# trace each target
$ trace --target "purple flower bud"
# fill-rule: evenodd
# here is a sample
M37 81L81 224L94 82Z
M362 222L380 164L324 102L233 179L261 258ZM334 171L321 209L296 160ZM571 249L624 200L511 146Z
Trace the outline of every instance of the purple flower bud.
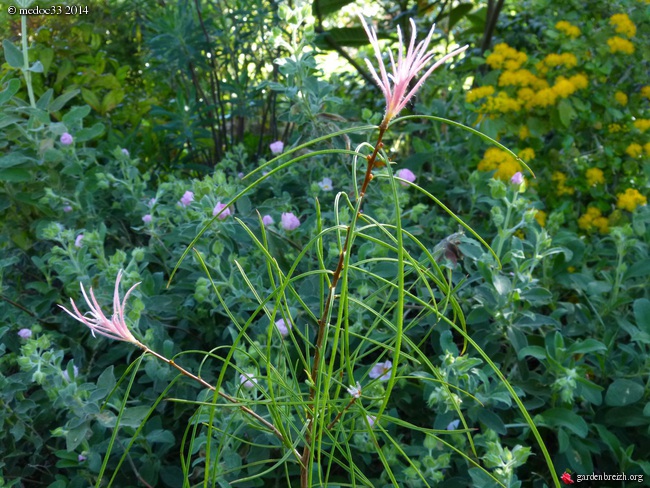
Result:
M31 329L25 328L23 328L19 330L17 334L20 338L24 339L28 339L31 338L32 334L32 333Z
M284 143L281 141L276 141L272 143L269 145L271 151L273 155L281 154L283 151L284 147Z
M191 191L186 191L181 199L179 203L184 207L187 207L194 199L194 193Z
M275 322L275 325L282 337L286 337L289 333L289 331L291 327L291 323L288 324L288 327L283 317Z
M396 174L397 177L405 180L411 183L413 183L416 179L416 177L414 173L410 170L406 168L404 168L397 171ZM409 187L408 183L402 182L399 183L404 187Z
M129 149L123 148L121 150L122 154L128 157L130 156L130 154L128 150Z
M67 204L63 207L63 211L66 213L68 213L72 211L74 209L68 204Z
M60 140L61 144L66 145L70 145L73 143L73 139L72 135L67 132L65 132L61 135Z
M269 215L264 215L262 218L263 225L266 226L274 224L274 219Z
M511 184L516 185L516 186L521 185L524 181L524 177L522 173L520 172L516 172L511 178L510 180Z
M88 458L82 454L79 454L78 457L78 462L83 462Z
M257 378L256 378L252 375L244 373L243 372L240 376L239 381L243 388L248 389L253 389L258 382Z
M223 210L223 212L217 217L221 220L225 219L232 214L231 208L227 208L225 204L223 204L219 201L216 205L213 210L213 216L217 216L216 215Z
M286 213L282 213L281 220L281 224L284 229L288 231L294 230L301 225L300 221L293 213L290 212Z
M152 216L151 214L147 214L142 217L142 221L146 224L149 224L152 220Z
M84 234L80 234L76 237L75 242L75 247L79 248L82 246L82 242L84 238Z

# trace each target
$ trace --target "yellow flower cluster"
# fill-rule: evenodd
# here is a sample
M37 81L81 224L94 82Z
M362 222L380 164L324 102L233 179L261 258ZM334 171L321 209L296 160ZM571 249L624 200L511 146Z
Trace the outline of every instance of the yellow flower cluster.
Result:
M625 192L617 195L618 199L617 203L617 207L628 211L632 212L639 206L647 204L647 198L639 193L636 189L627 188Z
M633 122L633 124L640 132L644 132L650 128L650 119L638 119Z
M526 162L530 162L531 160L535 158L535 153L533 149L531 148L525 148L518 153L519 158Z
M630 54L634 53L635 49L633 44L629 40L616 36L607 40L611 53L615 53L620 52L624 54Z
M582 229L586 231L590 231L596 229L602 234L608 233L609 229L608 222L607 218L603 217L601 211L597 208L593 207L589 207L586 213L581 216L578 220L578 226Z
M579 28L564 20L556 23L555 28L563 33L569 37L576 38L582 34Z
M613 15L610 19L610 24L616 27L615 31L629 38L634 36L636 33L636 26L629 18L625 13Z
M515 112L521 109L522 104L519 100L509 97L507 93L502 91L498 93L496 97L487 98L484 104L480 106L480 111L491 113L495 112L502 113Z
M564 53L560 54L552 53L546 56L543 60L539 61L536 65L537 70L540 74L544 75L552 68L563 66L567 68L572 68L578 65L577 57L572 53Z
M494 47L494 51L486 58L486 63L494 69L500 69L504 68L508 70L518 70L527 60L527 55L523 52L518 51L504 43L500 43Z
M626 106L628 102L628 96L624 93L620 91L617 91L614 96L615 100L622 106Z
M477 100L491 95L495 93L495 88L489 84L485 86L479 87L473 89L466 93L466 100L469 104Z
M539 89L547 88L549 86L547 81L536 76L527 69L521 69L513 71L509 70L503 72L500 76L497 84L502 87L507 86L532 87L532 88Z
M626 149L625 151L629 156L633 158L637 158L642 155L643 151L643 147L640 144L636 143L631 143Z
M604 184L605 182L604 174L602 170L598 168L589 168L586 172L586 176L587 182L589 186L594 186L600 184Z
M646 98L649 99L650 99L650 85L648 85L643 87L642 86L640 93L641 91L641 96Z
M646 154L646 155L650 156L650 142L649 142L644 145L644 150Z
M611 123L613 124L609 124L607 128L609 133L615 133L622 132L625 130L624 126L621 125L616 123Z
M566 185L567 176L561 172L557 171L552 174L551 179L555 185L557 195L561 196L564 195L571 195L575 193L575 189Z
M541 210L538 210L535 215L534 217L535 219L542 228L546 225L547 213Z
M491 147L485 151L483 158L479 163L477 167L478 171L489 171L496 170L494 177L508 182L512 176L517 172L522 171L522 168L519 162L508 153L496 147Z
M530 137L530 132L529 128L525 125L524 125L520 127L518 134L520 140L524 140Z

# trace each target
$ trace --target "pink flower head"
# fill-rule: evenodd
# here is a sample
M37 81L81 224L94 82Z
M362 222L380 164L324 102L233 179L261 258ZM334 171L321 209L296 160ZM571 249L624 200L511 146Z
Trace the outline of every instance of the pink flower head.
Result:
M278 140L270 144L270 149L273 155L281 154L282 153L284 148L284 144L282 141Z
M403 109L431 73L449 59L463 52L468 46L457 49L446 55L432 65L420 78L416 84L409 90L410 83L431 60L437 54L432 50L427 52L435 27L433 26L425 40L415 45L416 34L417 30L414 21L410 18L412 36L405 54L401 30L398 25L398 52L396 61L391 49L388 52L392 73L388 74L382 56L382 51L379 45L378 38L374 28L368 26L364 18L359 16L373 48L379 67L379 75L368 59L365 60L372 75L382 91L386 100L386 112L382 125L385 125Z
M246 373L241 373L239 379L240 383L244 389L253 389L258 382L257 378L251 375Z
M32 334L32 333L31 329L27 328L23 328L19 330L17 334L20 338L24 339L28 339L31 338Z
M291 323L287 324L283 318L281 318L275 322L275 325L282 337L286 337L289 333L289 331L291 328Z
M516 185L516 186L520 185L524 182L524 178L522 173L520 172L516 172L511 178L510 180L511 184Z
M286 213L282 213L281 218L281 225L285 230L290 231L295 229L301 225L300 221L293 213L290 212Z
M274 223L274 219L269 215L264 215L262 218L263 225L266 226L271 225Z
M405 180L411 183L413 183L416 179L416 177L414 173L410 170L406 168L404 168L397 171L396 174L397 177ZM409 184L404 182L399 182L402 186L407 187L409 186Z
M375 379L379 378L380 381L387 381L390 377L392 367L392 363L389 359L383 363L378 363L371 369L369 373L369 377Z
M220 202L218 202L214 208L213 211L213 216L217 216L216 215L223 210L223 212L217 217L221 220L225 219L232 214L232 212L230 208Z
M75 247L79 248L82 246L82 242L84 238L84 234L80 234L76 237L75 242Z
M67 132L65 132L61 135L60 140L61 144L66 145L70 145L73 143L73 139L72 135Z
M70 300L74 313L60 305L58 306L76 320L89 327L94 338L96 333L103 335L109 338L132 343L141 348L145 348L130 332L125 322L124 313L124 309L128 297L139 283L137 283L130 288L125 295L121 303L119 297L119 286L122 275L122 269L118 273L115 285L113 303L113 314L110 320L105 316L94 295L92 288L90 288L90 299L86 292L84 286L80 283L82 293L88 306L91 310L85 314L81 314L73 300ZM89 313L90 317L85 316Z
M194 199L194 193L191 191L186 191L183 196L180 200L179 202L183 207L187 207Z
M152 219L152 215L151 214L147 214L142 217L142 221L146 224L147 224L151 223Z
M66 213L68 213L72 211L74 209L68 204L66 204L65 206L64 204L63 211Z

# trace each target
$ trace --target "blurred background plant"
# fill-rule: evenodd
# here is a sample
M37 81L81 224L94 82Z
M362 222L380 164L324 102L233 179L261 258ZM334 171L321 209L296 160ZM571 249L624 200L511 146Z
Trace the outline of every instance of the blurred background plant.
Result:
M457 129L421 118L402 121L384 140L388 157L477 231L497 252L504 267L498 272L493 256L420 192L399 187L394 200L388 180L378 179L363 211L370 218L389 223L399 204L403 230L426 242L453 294L445 313L465 316L468 333L506 376L535 419L558 471L650 473L646 443L648 420L647 354L650 337L648 176L650 172L648 60L650 5L640 0L597 1L586 12L583 3L527 0L516 5L479 0L462 2L316 2L302 9L275 2L155 2L91 3L89 15L24 17L0 13L4 64L0 68L0 319L1 446L0 477L6 486L87 486L96 483L104 461L115 486L180 486L201 481L216 462L225 473L215 483L257 476L256 486L284 484L298 472L270 469L269 459L282 457L277 439L256 429L236 410L199 408L213 399L163 364L146 357L129 385L129 364L138 359L130 345L94 339L87 330L60 314L55 305L79 296L79 282L93 286L101 304L108 304L117 270L125 269L124 286L143 282L130 300L128 319L149 346L170 358L184 350L219 348L211 356L184 353L178 360L204 378L259 405L267 399L262 392L281 377L301 378L299 343L268 337L269 326L282 318L307 337L315 322L304 310L321 307L320 277L304 276L315 262L331 263L340 253L336 241L326 240L296 266L298 302L267 305L275 315L251 322L260 312L259 296L273 291L261 247L258 215L265 217L267 251L285 276L323 223L347 222L352 212L336 193L352 194L350 157L334 152L366 141L366 134L348 133L322 143L333 151L289 166L265 179L212 224L194 245L211 275L208 279L196 254L183 261L169 288L165 283L193 237L212 220L215 206L228 202L255 179L240 179L275 155L269 144L281 140L285 149L361 122L379 123L383 102L360 62L367 39L354 15L361 10L376 21L381 41L394 46L396 24L406 31L410 16L424 32L435 19L441 53L456 42L473 48L452 70L440 70L424 85L411 109L417 114L439 115L473 126L509 147L533 168L523 187L509 181L523 166L507 153ZM430 369L409 358L398 370L400 396L394 396L378 426L373 425L385 384L375 379L335 434L349 440L355 463L374 486L391 486L390 471L400 486L432 486L496 486L495 481L454 450L473 452L505 486L544 486L550 479L529 430L499 378L472 347L463 352L462 337L415 298L432 297L425 280L414 275L404 281L413 301L405 304L405 336L433 365ZM350 287L358 296L349 304L349 331L388 344L395 333L371 312L396 295L385 282L395 276L387 236L369 231L371 238L360 243ZM365 378L393 352L357 346L355 368L366 368ZM238 436L210 451L206 424ZM291 405L303 384L280 384L279 397ZM330 482L347 482L337 464L346 457L330 456ZM291 232L282 227L283 214L292 213L301 225ZM456 403L468 426L481 433L464 434ZM279 410L278 417L298 426L298 420ZM431 298L443 308L445 294L439 291ZM409 424L452 433L410 430ZM251 327L244 339L236 323Z

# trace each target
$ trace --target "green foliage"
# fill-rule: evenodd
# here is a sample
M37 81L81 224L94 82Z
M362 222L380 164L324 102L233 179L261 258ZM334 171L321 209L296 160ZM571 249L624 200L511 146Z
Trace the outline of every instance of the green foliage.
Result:
M99 486L299 486L301 457L306 451L308 486L546 486L565 468L584 475L595 471L649 475L647 358L650 341L650 212L640 197L647 197L647 133L637 121L649 119L646 93L648 4L635 1L597 2L592 13L569 1L551 19L546 1L530 1L506 14L496 36L527 56L522 65L551 85L584 72L589 84L548 105L503 112L463 93L463 87L493 85L519 101L521 87L498 86L506 67L486 69L504 47L466 58L455 71L440 69L422 88L412 111L424 116L396 119L386 135L362 208L359 193L381 108L379 92L343 74L325 78L313 47L318 40L315 5L229 1L226 16L222 4L127 2L116 13L97 5L96 17L30 19L31 37L17 21L4 35L0 83L0 429L0 480L2 485ZM108 316L117 271L123 270L124 291L139 282L127 304L126 321L136 338L168 361L137 352L131 344L96 337L56 307L73 301L86 312L79 286L91 287ZM485 9L460 2L439 13L438 2L418 2L421 25L436 15L451 37L485 30ZM625 11L636 27L633 54L609 53L608 39L623 35L609 19ZM574 53L580 64L539 70L551 53ZM537 176L515 185L509 179L527 160ZM415 184L402 186L393 173L408 167L416 176ZM286 151L269 160L268 142L283 140ZM385 4L386 17L401 23L401 6ZM281 221L285 213L295 214L301 226L288 231ZM462 121L500 140L491 141L451 120ZM581 36L570 37L561 19L581 28ZM332 16L344 2L319 2ZM203 384L179 372L175 364L200 377ZM321 335L317 368L313 356ZM330 292L337 267L338 285ZM219 216L217 204L229 204Z

